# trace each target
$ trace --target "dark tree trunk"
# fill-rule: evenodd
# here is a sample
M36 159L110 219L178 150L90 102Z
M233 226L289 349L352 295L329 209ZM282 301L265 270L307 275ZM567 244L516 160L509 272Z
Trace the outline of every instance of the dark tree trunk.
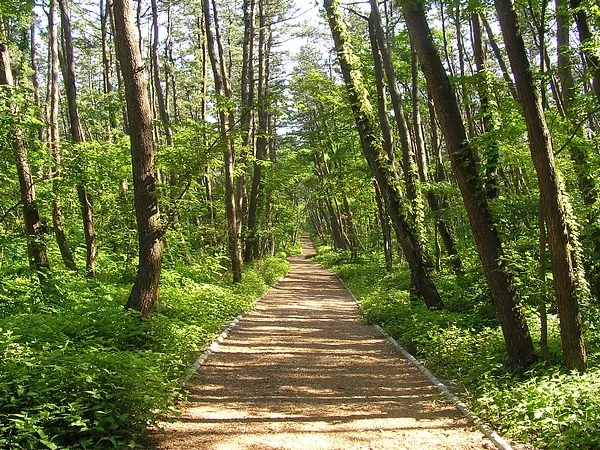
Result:
M71 134L72 141L77 144L85 142L85 140L78 109L77 100L77 91L75 77L75 63L71 29L67 0L58 0L61 16L64 61L63 68L63 75L68 104ZM79 183L77 187L78 198L81 206L83 223L83 227L87 250L86 269L89 276L95 277L96 252L97 252L94 228L92 207L90 197L86 188L83 184Z
M566 365L571 369L586 370L586 354L581 327L581 319L577 297L577 281L571 249L573 245L565 212L566 202L562 195L559 182L559 175L556 169L551 139L534 83L524 43L519 29L517 15L511 0L495 0L496 9L498 14L507 52L516 81L516 86L528 131L530 150L538 178L538 182L545 215L556 297L560 322L563 356Z
M373 174L380 188L396 233L397 238L401 245L408 262L418 290L428 308L443 308L443 303L435 285L430 277L428 269L419 240L409 224L397 187L398 179L394 167L380 144L373 127L373 118L368 104L366 104L367 93L359 73L352 64L353 57L352 52L347 40L345 27L337 10L337 4L332 0L324 0L324 4L327 14L329 23L349 97L357 128L360 136L362 150Z
M11 144L15 152L20 188L20 193L27 239L29 262L31 269L35 271L42 283L50 276L49 269L49 262L46 250L44 226L40 218L35 197L35 191L27 156L27 149L24 132L17 126L13 127L11 139ZM0 85L14 86L7 43L0 42ZM16 106L10 105L12 114L17 114Z
M159 283L161 272L163 248L161 222L156 191L154 159L155 149L152 118L142 60L135 34L135 28L133 20L133 6L131 0L114 0L115 22L115 39L117 54L123 73L130 131L135 204L139 245L139 261L136 279L125 308L140 311L143 318L149 316L159 300Z
M431 94L434 100L437 114L450 156L454 174L462 195L482 264L483 270L500 320L510 362L516 366L528 366L534 359L533 343L523 314L518 304L511 277L502 263L502 247L487 201L487 197L477 170L474 152L468 143L465 128L459 112L457 101L431 35L422 4L411 0L406 0L402 6L409 34L417 52Z

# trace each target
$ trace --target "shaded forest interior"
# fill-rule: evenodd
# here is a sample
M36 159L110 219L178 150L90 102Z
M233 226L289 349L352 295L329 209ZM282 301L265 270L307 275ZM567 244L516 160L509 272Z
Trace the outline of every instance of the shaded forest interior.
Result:
M380 324L435 371L455 382L472 408L509 438L540 448L599 448L600 428L600 213L598 178L600 167L600 16L593 0L464 1L372 0L363 3L329 0L316 4L291 0L47 0L13 0L0 2L0 414L0 448L71 448L136 447L151 427L170 415L185 393L180 384L195 357L224 326L289 269L286 256L300 251L299 235L310 232L319 248L318 260L338 273L364 302L367 321Z

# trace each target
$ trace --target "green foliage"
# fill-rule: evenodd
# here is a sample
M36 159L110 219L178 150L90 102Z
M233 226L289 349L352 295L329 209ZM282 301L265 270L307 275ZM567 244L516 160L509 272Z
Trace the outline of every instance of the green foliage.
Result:
M178 382L188 371L194 358L222 329L225 323L249 308L250 303L289 268L284 254L278 257L258 260L246 268L244 282L232 286L219 258L203 258L186 265L182 263L167 264L161 283L161 306L148 321L141 322L136 314L122 309L131 285L115 272L101 272L102 283L90 282L81 276L57 272L52 280L56 288L53 294L40 298L31 292L39 288L36 277L2 273L0 282L11 290L0 290L0 438L0 447L32 449L43 448L114 448L135 447L150 425L155 425L173 415L175 402L183 395Z
M463 393L466 400L478 415L507 437L544 449L596 449L600 443L597 431L600 427L600 401L596 393L600 387L599 350L600 335L592 324L597 323L593 307L588 313L591 322L586 337L592 369L586 373L567 373L559 364L547 367L540 365L523 374L515 373L509 368L502 335L484 284L475 274L467 274L461 280L451 275L437 274L435 280L442 293L446 309L439 311L429 311L422 302L411 298L409 270L405 266L391 274L385 275L380 255L374 254L360 257L358 261L351 261L349 254L321 246L315 259L338 273L363 304L368 322L380 324L410 352ZM549 332L549 346L552 359L558 360L560 353L560 339L557 316L550 315ZM539 327L534 325L536 316L530 315L529 322L534 338L539 338ZM514 263L517 257L509 256Z

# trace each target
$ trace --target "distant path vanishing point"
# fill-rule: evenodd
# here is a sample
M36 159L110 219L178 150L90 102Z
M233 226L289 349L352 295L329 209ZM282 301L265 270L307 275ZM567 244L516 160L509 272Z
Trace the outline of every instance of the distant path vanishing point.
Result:
M166 434L156 436L156 449L200 449L204 450L273 449L321 450L328 449L473 449L494 447L453 406L443 402L436 389L391 346L373 327L362 322L356 306L347 291L333 274L305 257L315 252L311 241L305 236L302 240L304 254L290 257L291 271L240 322L238 326L217 350L199 369L197 375L190 381L190 400L181 406L183 414L178 422L166 425Z

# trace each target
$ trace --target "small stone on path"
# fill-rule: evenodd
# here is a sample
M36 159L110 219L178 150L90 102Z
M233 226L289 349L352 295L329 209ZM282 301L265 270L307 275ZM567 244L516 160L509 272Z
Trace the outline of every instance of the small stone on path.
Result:
M177 422L165 425L165 432L155 434L155 449L249 450L270 449L306 450L395 449L481 449L490 444L479 431L451 405L442 401L438 391L371 326L362 322L356 306L347 291L333 274L306 258L316 252L309 238L302 237L303 254L290 257L291 271L239 323L232 333L204 363L189 384L190 395L188 401L181 405L182 415Z

